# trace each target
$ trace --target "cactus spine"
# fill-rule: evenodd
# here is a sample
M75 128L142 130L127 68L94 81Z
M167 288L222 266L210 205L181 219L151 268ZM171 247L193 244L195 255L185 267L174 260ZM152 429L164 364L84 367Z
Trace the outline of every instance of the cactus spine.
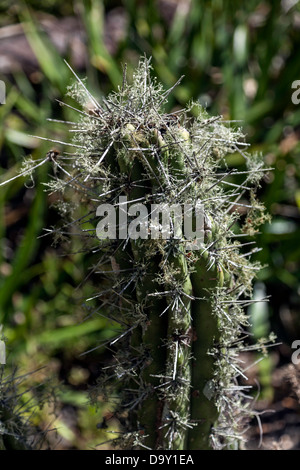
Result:
M162 112L171 90L166 92L150 75L151 67L148 60L142 59L129 85L125 73L122 87L99 104L90 94L79 79L69 93L81 103L90 102L80 113L78 123L73 125L75 154L62 153L56 161L56 177L48 186L61 194L64 214L69 207L70 221L61 229L54 229L55 234L75 226L98 257L96 267L102 274L99 291L95 293L98 303L97 310L119 324L121 329L110 345L113 352L113 365L105 371L99 382L99 394L112 389L118 390L119 401L114 411L121 424L121 433L114 443L121 448L146 449L200 449L232 447L240 439L243 420L251 411L245 397L245 387L239 384L238 377L243 374L238 355L244 347L244 335L248 322L244 309L250 302L252 280L259 268L243 250L242 236L255 233L255 225L264 221L263 208L254 200L254 193L264 171L260 159L248 154L241 130L233 128L218 117L210 118L200 106L193 105L198 112L197 117L191 117L188 109L171 115ZM168 237L141 237L150 230L141 209L135 213L129 210L132 203L141 202L149 215L153 204L195 207L198 200L202 203L204 217L204 238L199 250L188 249L188 241L180 228ZM116 238L99 240L96 234L96 211L99 204L109 204L115 208L116 224ZM228 170L225 157L234 151L243 155L246 167L245 171ZM128 236L122 239L117 232L126 229L122 218L126 216L128 220ZM244 228L240 227L241 211L249 213ZM240 174L241 185L230 181L231 173ZM175 226L174 213L169 213L170 227Z

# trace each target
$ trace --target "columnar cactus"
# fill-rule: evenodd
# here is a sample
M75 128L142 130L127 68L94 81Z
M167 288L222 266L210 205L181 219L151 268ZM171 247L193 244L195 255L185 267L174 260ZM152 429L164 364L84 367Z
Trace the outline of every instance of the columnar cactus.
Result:
M255 249L244 250L244 246L254 243L242 237L254 236L257 225L265 220L263 208L255 199L255 191L265 170L259 157L249 154L240 129L218 117L210 118L200 105L193 103L189 109L167 114L163 109L173 88L167 91L151 77L151 67L148 60L142 59L130 85L124 72L123 85L99 104L79 78L69 92L82 106L78 111L78 123L71 123L73 153L50 151L46 157L56 166L55 178L49 185L51 191L56 191L62 196L61 207L68 220L62 227L52 230L57 234L67 232L70 227L85 240L85 249L90 249L98 257L94 269L102 274L98 290L93 297L99 302L95 310L119 324L120 328L110 345L112 364L104 370L99 382L99 393L109 396L113 392L119 398L113 414L120 420L120 431L114 445L126 449L208 449L233 448L242 435L244 418L251 414L249 403L245 398L246 386L238 381L244 375L238 354L246 348L245 340L248 323L245 307L251 303L251 284L259 266L248 259ZM245 168L239 171L226 166L226 155L237 152L245 159ZM197 215L201 212L201 238L190 239L184 230L184 221L196 234ZM166 216L170 229L160 232L163 222L156 210ZM184 210L178 215L173 211L174 205ZM240 183L232 180L232 175L239 175ZM201 211L195 212L200 203Z

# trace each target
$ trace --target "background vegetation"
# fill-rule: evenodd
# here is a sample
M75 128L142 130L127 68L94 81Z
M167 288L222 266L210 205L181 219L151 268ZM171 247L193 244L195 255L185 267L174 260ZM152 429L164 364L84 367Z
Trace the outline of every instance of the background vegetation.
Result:
M47 118L72 120L72 110L60 106L56 100L63 100L72 80L70 71L63 62L64 57L87 82L92 93L99 97L121 84L122 64L127 63L129 75L143 54L152 56L154 72L167 89L184 74L181 84L175 89L169 104L169 110L184 106L191 99L200 100L210 114L241 122L253 151L261 151L268 166L272 167L261 188L261 197L272 217L272 223L263 227L257 241L262 250L254 255L265 267L259 274L254 293L259 298L270 294L269 304L258 304L249 311L253 325L253 336L260 337L274 330L281 344L270 351L269 357L251 370L249 381L259 378L264 406L279 403L299 416L299 408L292 394L287 401L278 372L291 362L291 343L300 337L299 297L300 291L299 246L300 170L300 107L291 102L293 80L300 80L300 4L297 0L268 1L182 0L64 1L50 0L43 2L32 0L11 2L2 0L0 4L0 79L6 83L6 104L0 106L0 150L1 180L11 177L20 169L23 157L43 158L53 144L35 139L34 135L60 140L68 139L66 127ZM51 447L86 449L111 438L102 419L110 420L111 404L97 399L96 405L87 404L86 389L94 384L101 368L109 359L109 352L99 346L114 335L114 328L101 316L90 316L85 300L93 290L91 277L83 282L89 272L90 262L75 240L72 246L54 245L44 229L55 224L58 219L54 196L48 196L40 182L51 178L51 169L44 166L37 173L35 182L20 178L0 188L0 224L0 320L7 343L9 368L17 366L21 374L40 369L25 380L22 404L34 413L34 422L43 429L56 427L57 431L48 433ZM44 381L59 385L54 407L52 400L40 410L37 405L40 393L50 390ZM233 154L227 164L242 165L240 157Z

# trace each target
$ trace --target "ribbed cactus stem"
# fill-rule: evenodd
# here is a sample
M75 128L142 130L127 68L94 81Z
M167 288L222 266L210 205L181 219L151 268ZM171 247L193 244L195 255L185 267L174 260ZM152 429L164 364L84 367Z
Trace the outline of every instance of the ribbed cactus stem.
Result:
M191 304L193 298L193 292L187 260L185 243L180 242L184 239L184 232L178 228L175 235L179 238L172 240L173 245L171 253L167 253L164 257L164 267L166 274L171 271L173 277L164 289L171 292L167 295L168 309L168 351L166 367L165 401L162 422L164 430L164 448L178 450L186 448L188 431L191 426L190 421L191 364L192 319ZM178 147L168 152L168 161L164 169L178 182L186 177L186 172L184 154L182 147L189 138L189 133L179 126L176 135ZM169 148L166 142L160 137L159 147L163 149ZM176 199L174 192L170 197Z
M144 263L145 271L141 281L137 283L136 289L137 301L143 304L144 312L147 312L148 323L143 333L142 339L151 363L141 375L147 394L147 387L149 398L145 398L138 414L139 418L139 424L145 431L145 444L148 446L152 444L166 448L183 449L186 443L187 425L189 416L190 390L190 340L189 335L191 331L191 299L192 289L184 253L184 248L177 243L176 254L171 254L166 257L162 255L154 260L147 260L147 247L150 243L140 240L131 240L131 247L134 259L138 263ZM157 166L157 160L150 143L140 132L136 132L133 126L126 125L126 138L130 147L135 147L138 143L142 145L144 150L149 147L149 157L145 162L138 151L126 152L118 159L121 171L130 172L132 176L140 179L143 172L149 172L149 188L135 188L130 191L129 200L137 200L144 196L150 199L167 181L169 171L168 162L169 153L168 148L160 133L155 129L152 133L152 146L157 145L157 149L162 157L160 161L161 167ZM159 299L156 293L159 289L156 280L158 274L167 275L170 268L174 271L173 278L165 288L166 293L165 300ZM166 363L161 362L166 350ZM171 165L169 173L173 174ZM163 376L163 384L159 381ZM176 235L182 237L182 233Z
M158 260L157 256L151 259L147 255L147 245L144 240L130 240L129 246L133 260L140 269L140 273L136 280L135 296L138 304L146 319L142 330L138 334L135 330L132 335L131 348L138 348L142 357L143 365L138 380L140 389L136 389L137 401L141 400L143 404L139 409L136 419L137 424L142 433L145 447L153 448L159 445L160 435L159 426L162 407L158 394L155 390L159 383L159 374L164 370L165 362L165 352L162 341L166 334L166 325L159 316L158 312L165 308L165 302L152 295L158 288L156 280ZM130 175L132 186L126 193L128 202L148 198L151 194L151 187L157 183L152 173L150 178L139 185L138 182L143 179L142 174L150 168L150 164L142 159L139 151L133 151L125 150L118 155L118 161L121 173ZM132 124L127 124L124 131L124 142L130 149L142 144L144 149L150 148L150 144L141 132L137 132ZM140 344L137 344L137 333ZM142 344L144 347L140 350Z
M192 328L191 301L193 292L185 258L183 254L178 253L176 257L173 255L169 261L176 272L174 279L174 289L167 298L168 304L168 351L166 367L165 401L162 422L164 429L164 438L165 448L178 450L186 448L187 442L187 432L189 428L190 406L191 372L191 350Z

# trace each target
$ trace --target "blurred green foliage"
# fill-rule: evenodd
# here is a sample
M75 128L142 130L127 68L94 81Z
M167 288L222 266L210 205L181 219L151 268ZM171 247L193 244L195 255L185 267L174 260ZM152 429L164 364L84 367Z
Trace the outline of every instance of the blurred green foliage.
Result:
M241 121L252 150L262 152L267 166L273 168L264 181L260 195L272 217L272 223L264 226L256 240L262 250L254 256L266 267L260 272L257 289L271 296L269 304L251 310L254 335L266 334L274 330L282 344L261 369L267 397L271 398L270 368L276 363L290 360L290 343L300 337L299 303L300 285L299 255L300 163L300 107L291 102L292 82L300 78L300 3L291 0L273 1L178 0L66 1L49 0L44 2L32 0L13 2L2 0L0 4L0 27L8 33L8 26L21 24L36 63L35 67L28 68L22 54L14 59L18 66L2 72L0 58L0 77L7 87L6 105L0 105L0 121L1 181L16 174L24 156L31 155L33 159L42 158L51 147L50 143L36 140L32 134L64 141L69 138L65 127L56 122L48 122L47 118L72 120L72 110L58 105L55 99L63 99L71 79L71 73L64 63L63 58L72 64L72 55L67 47L64 54L58 51L45 28L45 19L50 23L54 36L61 34L60 20L74 16L80 21L84 56L76 69L82 77L87 76L90 90L97 96L107 93L121 83L122 64L127 63L129 76L143 53L152 57L154 72L166 88L171 86L184 74L183 80L175 89L169 104L169 110L184 106L189 100L199 100L212 115L222 114L225 119ZM106 352L96 348L114 335L114 327L101 315L89 315L95 305L86 310L81 306L94 289L92 280L81 283L92 266L76 240L69 246L51 246L52 241L42 229L55 225L59 217L53 207L55 197L46 195L40 182L51 178L51 169L43 167L37 172L34 184L21 178L0 189L0 211L3 222L0 227L0 320L7 338L8 360L28 372L44 364L62 385L59 397L61 415L59 419L58 432L62 440L58 447L85 448L107 438L104 430L95 430L98 418L94 407L86 406L83 391L96 380L100 367L109 360ZM49 426L49 410L38 412L40 426ZM233 155L227 165L244 165L239 156ZM102 414L108 412L110 406L99 403ZM0 51L5 34L0 31ZM16 40L13 33L9 41Z

